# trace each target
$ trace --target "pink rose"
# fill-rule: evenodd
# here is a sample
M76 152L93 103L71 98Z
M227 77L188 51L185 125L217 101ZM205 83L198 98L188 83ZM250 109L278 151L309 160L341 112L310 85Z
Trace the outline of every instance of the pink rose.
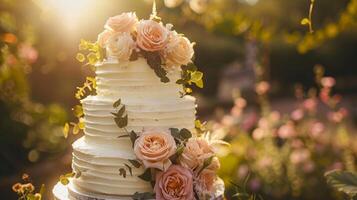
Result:
M191 60L193 56L194 52L193 47L194 43L191 43L187 38L177 34L176 32L171 32L170 36L168 41L169 41L162 54L165 59L166 63L166 65L170 67L175 66L187 65Z
M107 42L106 46L107 52L109 57L114 57L118 58L119 61L128 61L132 52L136 47L135 43L130 34L126 32L122 33L118 33L111 35Z
M106 44L111 35L113 35L113 32L106 30L103 31L103 32L98 35L97 42L99 46L103 48L106 47Z
M156 182L154 188L156 195L156 200L191 200L195 199L193 189L193 177L192 172L188 169L178 165L173 165L165 172L159 172L156 177Z
M146 168L150 168L150 167L159 169L164 171L169 168L172 163L169 159L176 151L176 144L173 137L167 132L152 131L148 131L142 133L140 137L135 141L134 146L134 151L138 159L140 159L143 163Z
M168 29L162 25L162 24L152 20L141 20L137 26L137 42L138 46L144 50L149 51L155 51L162 50L166 45L168 41L168 37L169 33Z
M115 32L131 32L135 27L138 21L136 14L132 12L127 12L129 13L123 13L119 15L112 17L111 17L106 21L105 28L107 30Z
M204 138L190 138L187 142L183 152L179 158L180 164L185 167L189 168L193 170L203 166L204 160L209 158L215 155L213 149L209 144ZM215 160L211 165L213 164L217 166L217 164Z

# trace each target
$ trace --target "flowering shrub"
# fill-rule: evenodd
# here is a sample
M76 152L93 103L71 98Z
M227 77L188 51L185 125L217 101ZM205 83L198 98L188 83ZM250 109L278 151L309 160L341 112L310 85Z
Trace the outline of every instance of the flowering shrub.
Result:
M346 122L347 109L341 106L341 95L331 94L335 81L332 77L323 77L322 69L318 69L316 76L319 89L311 89L306 96L300 87L296 89L297 101L292 113L284 113L271 109L267 99L267 94L270 85L266 82L257 83L256 91L262 104L260 113L246 109L247 102L239 95L235 100L235 104L230 113L226 115L219 121L211 123L214 131L225 135L232 145L229 149L222 150L222 159L221 176L227 181L239 182L250 173L252 177L248 183L249 189L260 193L267 198L284 199L290 198L309 199L327 199L336 198L336 194L328 187L324 178L324 173L329 170L336 169L345 169L351 171L355 171L355 161L357 154L357 141L355 135L349 134L350 130Z

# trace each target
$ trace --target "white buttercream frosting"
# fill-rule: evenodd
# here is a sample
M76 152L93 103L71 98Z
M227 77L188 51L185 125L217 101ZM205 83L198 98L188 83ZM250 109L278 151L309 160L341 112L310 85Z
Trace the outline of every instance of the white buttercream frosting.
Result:
M113 195L131 195L137 192L153 191L150 183L144 181L137 177L144 172L144 169L132 166L133 172L133 177L128 173L126 178L119 175L119 168L126 168L125 164L131 165L128 159L135 159L131 142L128 137L118 137L127 134L125 130L129 131L133 130L138 133L148 129L186 128L190 129L194 129L195 111L195 98L191 96L180 97L181 86L174 82L180 77L180 71L173 71L168 74L170 81L169 83L162 83L151 68L147 65L146 60L141 58L136 61L119 64L115 61L108 61L100 65L96 66L97 92L97 96L89 96L81 101L83 106L85 127L84 131L85 135L77 141L73 143L73 159L72 166L74 171L80 171L82 175L78 178L74 178L72 182L73 186L83 191L87 191L93 193ZM113 103L120 98L121 102L125 106L128 117L128 124L126 130L118 128L111 112L116 112L118 108L113 108Z

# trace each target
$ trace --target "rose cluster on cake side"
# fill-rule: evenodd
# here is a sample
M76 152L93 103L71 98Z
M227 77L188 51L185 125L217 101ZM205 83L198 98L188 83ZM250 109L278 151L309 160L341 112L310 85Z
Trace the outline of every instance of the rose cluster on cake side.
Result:
M214 148L205 137L194 137L189 130L185 129L180 130L173 128L169 130L152 130L141 132L134 142L134 151L138 162L151 172L148 181L155 182L154 187L155 196L157 200L180 199L184 200L199 199L213 199L218 197L217 194L222 195L223 191L216 191L225 187L217 175L217 171L220 167L220 163L215 154Z

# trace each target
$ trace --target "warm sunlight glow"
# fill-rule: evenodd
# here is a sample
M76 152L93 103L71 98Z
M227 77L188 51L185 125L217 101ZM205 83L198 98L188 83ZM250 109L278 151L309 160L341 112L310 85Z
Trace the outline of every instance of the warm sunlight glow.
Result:
M52 14L56 15L62 20L63 24L69 28L73 28L80 23L81 18L89 11L94 7L95 0L35 0L35 2L39 4L43 9L43 10L47 11L47 14Z

